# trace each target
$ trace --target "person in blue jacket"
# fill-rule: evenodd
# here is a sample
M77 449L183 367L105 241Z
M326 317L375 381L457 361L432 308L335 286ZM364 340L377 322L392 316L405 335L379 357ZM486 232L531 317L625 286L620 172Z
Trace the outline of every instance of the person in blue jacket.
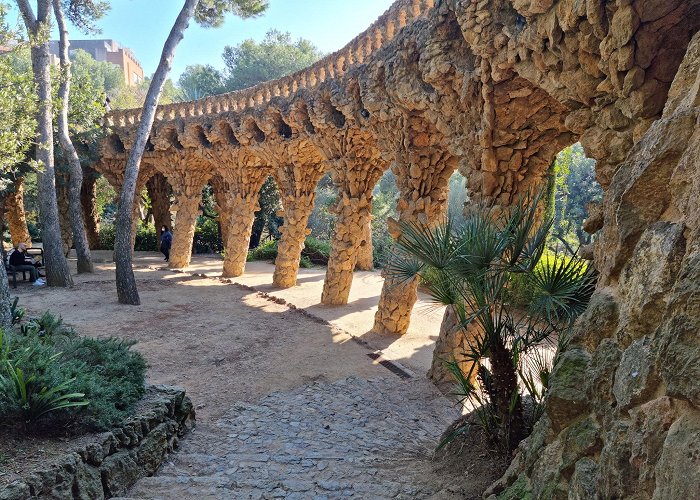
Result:
M160 251L165 255L164 261L169 261L170 250L172 245L172 234L166 225L162 225L161 232Z

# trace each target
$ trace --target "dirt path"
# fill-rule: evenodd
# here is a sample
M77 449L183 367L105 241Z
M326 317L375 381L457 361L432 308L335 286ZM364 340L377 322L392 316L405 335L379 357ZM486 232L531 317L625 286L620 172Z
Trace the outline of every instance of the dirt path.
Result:
M474 472L474 483L464 490L464 476L430 460L438 436L457 415L456 410L423 376L404 380L368 356L372 351L345 333L241 287L211 279L163 270L156 255L139 255L136 272L143 305L135 307L117 305L111 263L100 264L96 275L78 277L72 290L18 288L19 303L35 316L47 309L58 313L81 334L105 337L114 336L133 341L149 363L148 382L184 386L197 408L198 427L156 477L143 479L133 490L134 498L340 498L427 498L442 490L441 497L452 497L444 488L456 488L455 499L478 495L489 482L488 468Z

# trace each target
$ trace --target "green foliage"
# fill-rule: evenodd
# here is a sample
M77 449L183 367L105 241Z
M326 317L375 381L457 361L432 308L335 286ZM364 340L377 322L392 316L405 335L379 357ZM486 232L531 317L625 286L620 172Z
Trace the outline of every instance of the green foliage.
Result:
M558 154L553 167L554 171L554 200L552 209L554 219L551 246L561 246L561 242L556 240L564 240L570 247L574 249L581 245L590 243L590 236L582 230L583 223L587 216L586 205L593 201L599 201L602 196L602 189L595 177L595 160L586 157L581 145L577 143L565 149Z
M224 248L219 229L219 225L217 221L212 218L201 217L195 229L195 233L193 245L193 249L195 253L204 253L208 254L213 253L219 253L223 252Z
M246 40L234 47L226 46L224 50L223 57L227 72L226 87L228 91L244 89L265 81L273 80L298 71L311 65L319 59L322 55L310 41L302 39L293 42L290 34L274 30L270 30L263 41L259 43L251 39Z
M26 323L21 325L21 333L26 336L33 335L40 338L47 337L55 337L62 336L71 338L75 336L73 329L63 324L63 319L59 316L55 315L47 310L40 318L30 318Z
M106 94L110 99L117 95L126 85L122 70L114 64L104 61L97 61L87 52L81 49L71 50L71 68L72 76L76 83L83 82L81 83L89 82L90 86L98 91L96 98L102 97L101 94Z
M72 24L85 33L97 33L99 30L95 27L94 22L103 17L110 8L109 2L102 0L60 0L66 16Z
M24 317L26 313L26 309L19 307L18 306L19 297L15 297L11 305L12 326L21 322Z
M478 415L484 429L504 450L511 451L529 431L518 385L518 373L524 374L523 361L531 351L555 338L564 341L576 317L583 311L594 289L596 276L583 260L577 257L561 258L557 254L540 264L552 220L537 223L539 196L525 198L510 209L498 215L487 208L473 210L459 226L450 220L433 228L417 224L400 224L402 234L397 243L397 252L386 268L389 274L401 281L420 279L434 301L454 308L463 327L475 332L469 336L469 352L463 353L472 366L470 373L461 373L458 363L446 360L459 385L459 394L462 399L481 408ZM522 297L513 293L513 286L519 276L525 276L527 286L531 288L531 301L523 312ZM546 378L547 372L543 369L536 372L539 378Z
M302 251L302 259L307 258L310 263L323 265L327 265L330 254L331 248L330 242L311 237L307 237L305 240L305 245Z
M135 242L135 250L140 251L156 251L159 247L159 243L157 240L156 230L153 224L145 224L141 223L138 227Z
M6 190L18 165L24 160L35 135L36 123L34 116L36 109L36 97L31 68L22 64L22 55L27 52L22 50L3 55L0 59L0 176L4 179L0 183L0 190Z
M144 384L146 365L141 355L130 350L133 344L114 339L98 339L77 337L71 329L64 326L60 318L46 311L40 318L32 318L17 331L0 333L0 416L4 424L19 427L26 431L39 431L56 432L62 429L77 431L94 431L107 430L130 415L135 405L145 392Z
M257 261L261 260L266 261L274 260L277 255L277 240L270 240L260 245L253 249L249 250L247 257L247 261Z
M387 170L380 179L373 192L372 218L372 238L374 267L381 268L385 267L391 255L391 250L394 244L394 241L389 232L388 225L388 219L396 217L396 205L399 195L395 180L395 175L391 170Z
M185 70L178 79L178 84L185 100L194 100L224 92L224 77L222 73L211 65L206 65L196 64L187 66Z
M24 343L0 332L0 349L3 353L0 357L0 416L25 430L33 429L41 418L70 408L86 406L89 402L84 399L85 394L75 391L74 379L61 372L60 353L56 353L51 347L39 341L37 337L19 337L19 339L29 339Z
M333 210L338 202L338 193L336 187L333 185L330 174L325 174L316 186L316 193L314 206L308 222L308 226L311 230L311 236L319 239L330 240L333 234L337 217Z
M277 215L277 211L281 208L281 202L279 192L276 183L272 177L268 177L261 188L259 194L259 204L260 210L256 211L253 224L250 245L251 249L257 247L264 232L267 230L268 235L275 239L280 237L279 227L282 225L283 219Z
M69 376L75 377L75 389L85 394L91 405L74 416L78 424L90 430L107 430L129 416L136 404L145 394L145 375L147 366L142 356L130 349L135 343L113 338L107 339L97 339L80 336L64 347L64 360Z
M150 223L147 224L139 223L137 230L134 249L137 251L157 251L159 247L155 227ZM114 250L115 228L114 224L104 223L101 224L99 233L100 239L99 250Z
M218 27L222 25L226 14L231 13L239 17L244 18L254 17L264 12L268 5L268 0L201 0L197 6L195 13L195 21L199 24L205 27Z
M300 263L302 267L308 268L316 264L327 265L331 247L329 242L316 239L312 237L307 237L302 252ZM271 240L252 249L248 252L247 261L255 261L262 260L267 261L274 260L277 256L278 247L276 240Z

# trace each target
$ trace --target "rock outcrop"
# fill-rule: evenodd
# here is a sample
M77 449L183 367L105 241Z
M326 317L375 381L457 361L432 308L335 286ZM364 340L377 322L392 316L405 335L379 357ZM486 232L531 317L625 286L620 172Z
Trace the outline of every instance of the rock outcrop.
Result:
M587 312L579 319L571 346L560 355L552 375L545 416L537 425L535 433L521 445L518 457L505 477L491 490L500 498L520 498L528 491L537 498L587 499L592 498L697 498L700 484L700 35L695 36L671 87L662 117L652 123L613 175L602 204L603 226L595 245L595 263L601 274L598 288Z

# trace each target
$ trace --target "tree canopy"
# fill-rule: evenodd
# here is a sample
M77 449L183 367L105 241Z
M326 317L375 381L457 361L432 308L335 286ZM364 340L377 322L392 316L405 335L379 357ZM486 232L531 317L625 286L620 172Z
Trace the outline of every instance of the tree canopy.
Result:
M188 66L178 79L178 85L181 91L182 98L185 100L194 100L213 95L225 92L224 77L223 73L210 65L205 65L197 64Z
M249 39L236 46L225 46L223 57L226 68L226 79L225 86L228 91L238 90L250 87L262 82L282 77L300 70L309 66L318 60L323 54L309 41L301 38L294 42L290 33L272 30L266 34L265 40L259 42Z

